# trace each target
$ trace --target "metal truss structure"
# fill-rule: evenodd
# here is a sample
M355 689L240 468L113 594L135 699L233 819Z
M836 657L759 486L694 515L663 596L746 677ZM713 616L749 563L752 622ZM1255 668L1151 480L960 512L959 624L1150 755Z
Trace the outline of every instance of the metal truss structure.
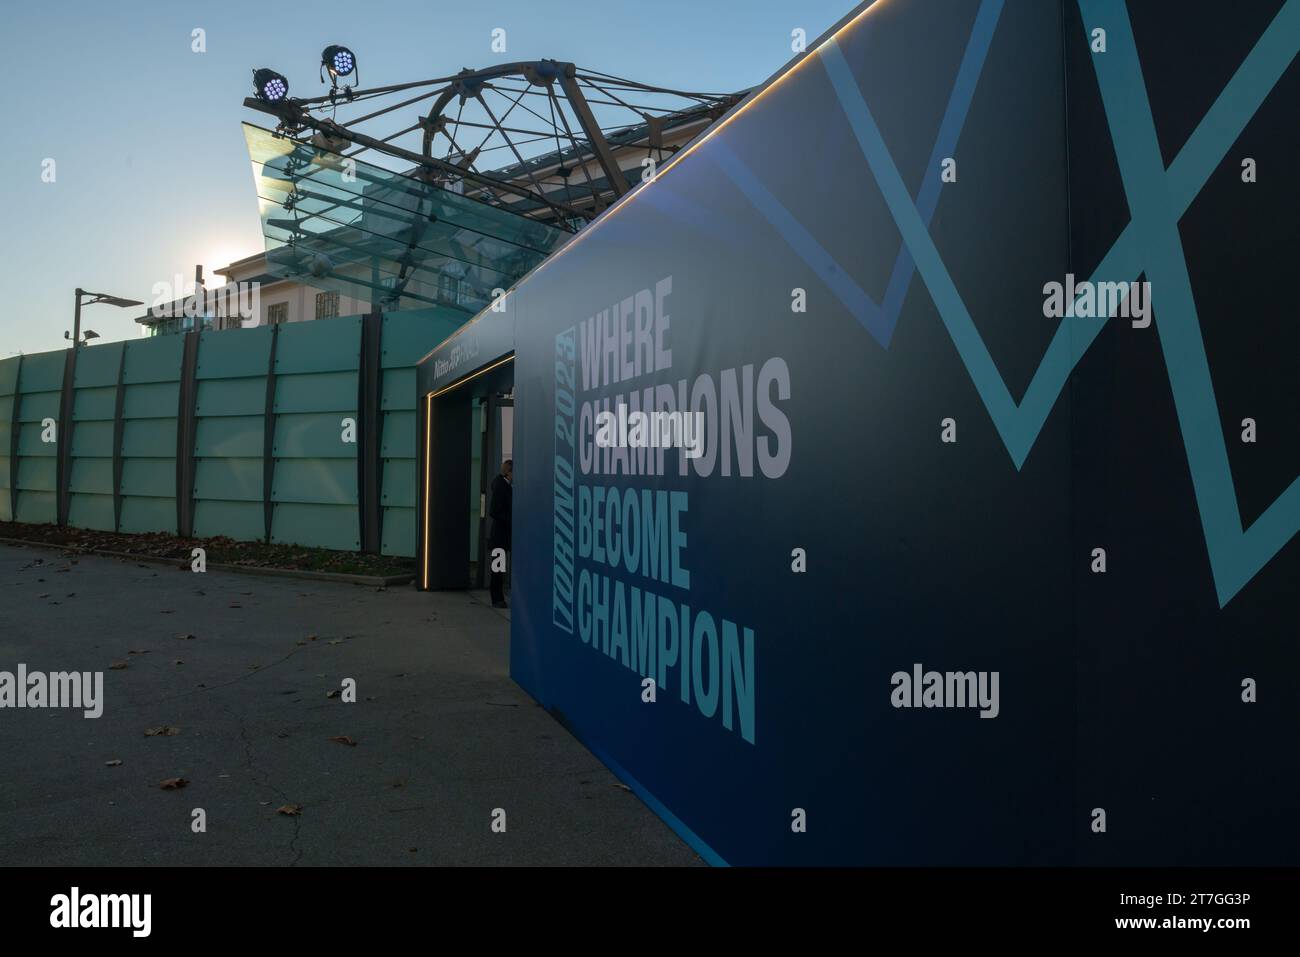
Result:
M245 106L277 117L277 133L347 157L369 151L368 162L396 162L398 171L460 194L574 232L627 192L644 171L661 163L740 100L748 91L726 94L687 92L644 84L546 58L460 72L452 76L366 89L334 88L320 97L271 101L256 96L245 99ZM378 119L418 107L410 123L392 132L370 132ZM340 110L356 115L339 118ZM362 111L363 104L380 108Z

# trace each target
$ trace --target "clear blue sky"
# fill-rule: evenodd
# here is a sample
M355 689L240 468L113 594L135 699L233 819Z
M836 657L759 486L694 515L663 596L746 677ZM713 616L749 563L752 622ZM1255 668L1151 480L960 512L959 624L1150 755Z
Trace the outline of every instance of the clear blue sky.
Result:
M853 0L610 0L436 2L432 0L315 0L311 3L151 0L50 0L5 4L0 41L0 113L6 125L0 168L5 224L0 231L0 356L64 347L63 330L70 329L75 286L150 302L153 283L191 275L198 261L208 270L263 249L251 172L239 122L261 116L241 107L255 66L271 66L288 77L295 95L319 95L319 50L335 41L356 50L364 87L429 78L498 62L551 57L634 80L683 89L729 91L759 84L791 57L790 31L801 26L811 41L854 7ZM109 340L136 337L135 311L100 305L86 311L82 323ZM489 50L492 28L507 29L507 57ZM191 52L191 30L205 29L207 53ZM56 183L41 182L42 161L56 160Z

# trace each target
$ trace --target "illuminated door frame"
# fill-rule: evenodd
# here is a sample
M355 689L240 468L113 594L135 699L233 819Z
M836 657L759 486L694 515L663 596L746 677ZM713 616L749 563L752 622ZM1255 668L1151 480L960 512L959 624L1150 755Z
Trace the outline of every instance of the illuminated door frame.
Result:
M428 393L424 397L424 417L425 421L424 452L422 461L423 481L423 498L421 504L421 590L429 590L430 522L430 488L432 459L431 450L431 429L433 400L470 382L514 360L516 355L512 353L497 360L442 388Z

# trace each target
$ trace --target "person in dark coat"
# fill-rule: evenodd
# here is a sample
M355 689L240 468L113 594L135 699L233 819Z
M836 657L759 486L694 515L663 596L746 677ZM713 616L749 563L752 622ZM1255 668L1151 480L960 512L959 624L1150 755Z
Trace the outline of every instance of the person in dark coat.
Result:
M491 524L489 538L489 565L491 569L490 589L493 608L507 608L504 595L505 573L495 570L496 563L492 561L492 552L499 548L505 550L508 564L512 537L511 525L512 517L512 460L507 459L502 464L500 474L493 478L490 493L489 517Z

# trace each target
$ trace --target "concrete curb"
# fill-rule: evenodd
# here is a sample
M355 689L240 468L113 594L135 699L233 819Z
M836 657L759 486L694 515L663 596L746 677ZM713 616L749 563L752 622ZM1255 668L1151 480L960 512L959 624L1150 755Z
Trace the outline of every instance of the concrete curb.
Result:
M374 576L240 565L221 563L208 563L208 569L212 570L267 577L284 577L377 587L397 586L414 582L415 573L392 576ZM0 544L5 544L81 554L88 554L184 568L189 566L189 560L128 553L4 537L0 537Z

